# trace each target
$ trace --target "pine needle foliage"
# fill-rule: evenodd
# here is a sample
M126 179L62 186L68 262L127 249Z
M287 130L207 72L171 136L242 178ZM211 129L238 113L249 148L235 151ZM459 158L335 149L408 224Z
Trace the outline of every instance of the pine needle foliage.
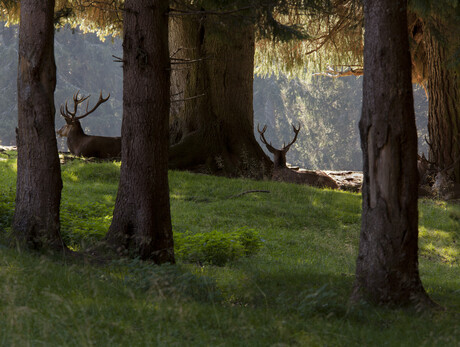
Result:
M252 23L257 33L255 63L255 72L263 76L281 73L305 77L314 72L323 71L330 67L337 71L344 68L363 65L362 57L363 45L363 16L361 0L198 0L171 0L169 16L195 16L221 22L224 30L231 30L231 26ZM73 28L79 27L84 32L96 32L102 41L109 36L120 36L122 31L122 12L124 0L56 0L55 19L56 27L68 25ZM441 43L450 48L450 67L458 68L460 64L460 6L457 0L409 0L409 11L417 16L422 22L426 30L430 30ZM8 25L19 23L20 0L0 0L0 20L6 21Z
M358 0L283 0L221 1L211 0L183 1L177 0L172 2L181 10L175 15L206 15L206 20L213 20L223 22L226 30L231 30L231 25L239 25L243 22L249 22L254 25L256 33L256 41L255 72L261 75L283 72L288 73L297 73L313 69L323 69L330 64L337 64L362 65L363 34L362 19L362 8ZM174 4L172 12L174 16Z
M68 25L72 28L79 27L84 33L91 32L95 32L102 41L108 36L120 36L122 27L122 7L125 0L102 0L98 1L92 0L56 0L55 5L55 24L56 28ZM0 20L7 22L7 26L12 25L19 24L20 0L2 0L0 3Z
M280 6L281 10L275 12L277 20L282 23L292 23L307 33L304 38L297 40L277 40L272 37L260 37L256 44L257 49L255 59L256 73L262 76L281 73L305 77L313 72L325 70L328 66L362 66L363 34L362 9L360 2L352 0L335 0L326 2L320 6L315 6L307 8Z

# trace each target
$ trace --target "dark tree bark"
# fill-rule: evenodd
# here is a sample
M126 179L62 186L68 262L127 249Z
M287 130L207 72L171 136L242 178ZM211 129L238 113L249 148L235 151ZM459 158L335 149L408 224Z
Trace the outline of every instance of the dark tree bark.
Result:
M460 183L460 85L459 87L460 79L457 72L453 69L449 68L449 57L448 48L443 45L432 33L426 32L425 49L427 53L428 69L429 115L428 120L428 127L430 139L430 147L429 160L434 163L441 170L449 168L450 178L456 183ZM454 37L454 41L459 39Z
M418 269L418 225L417 192L418 179L416 162L417 152L417 141L411 81L411 65L408 42L406 0L365 0L364 4L365 26L364 68L363 107L360 123L360 131L364 163L363 201L362 224L354 290L352 296L353 301L364 299L379 304L389 304L402 305L429 301L421 282Z
M171 94L177 99L194 98L189 100L174 102L172 106L170 125L171 132L170 167L180 169L196 169L229 175L237 175L262 176L265 171L272 166L270 159L266 156L254 137L253 112L253 76L255 40L253 24L242 21L221 17L216 21L211 18L173 17L170 23L170 40L173 63L182 63L180 59L203 60L195 63L173 65ZM192 98L203 94L204 96Z
M65 249L60 233L59 211L62 185L56 138L54 131L55 126L54 121L55 110L54 101L54 93L56 82L56 70L54 58L54 0L22 0L21 4L19 50L18 89L18 128L17 132L18 158L16 203L13 225L13 237L17 243L36 249L46 248L59 249Z
M170 211L168 177L168 126L170 95L168 37L168 0L126 0L124 7L123 72L124 73L123 86L122 157L121 175L112 223L106 238L109 244L113 246L120 252L126 252L131 256L153 261L157 263L174 262L173 242Z

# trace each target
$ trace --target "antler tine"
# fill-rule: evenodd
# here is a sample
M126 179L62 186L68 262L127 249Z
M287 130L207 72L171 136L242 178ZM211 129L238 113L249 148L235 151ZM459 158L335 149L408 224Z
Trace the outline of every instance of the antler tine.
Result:
M286 146L285 144L283 147L283 151L287 152L292 144L297 140L297 137L301 127L300 121L297 129L294 125L295 124L292 124L293 130L295 134L294 139Z
M93 108L89 111L88 112L89 101L87 102L86 109L86 113L82 115L75 118L76 119L78 120L83 118L87 116L93 112L103 103L107 101L110 97L110 92L106 98L103 98L102 95L102 90L101 90L99 98L97 102ZM87 99L89 96L84 99L83 100L83 101Z
M79 97L79 91L80 93L79 89L73 96L74 106L73 112L71 112L68 108L68 102L66 99L65 110L68 117L75 118L77 111L79 103L80 104L90 97L90 95L86 96L86 97L82 95L83 96Z
M264 134L267 128L267 124L266 126L265 124L262 130L260 130L260 124L258 123L257 127L258 133L259 131L261 141L265 144L268 145L268 144L264 136Z
M86 97L82 95L80 98L79 95L80 90L79 90L74 94L73 98L74 102L78 104L82 103L84 101L90 97L90 95L86 96Z
M65 111L68 116L69 114L72 119L75 115L76 111L76 107L74 105L74 113L70 112L68 108L68 102L66 99L65 107Z
M293 123L292 125L293 129L296 134L299 132L301 127L301 123L299 122L298 124L298 128L295 127Z
M270 145L266 140L264 134L267 128L267 124L266 126L265 124L261 132L260 128L258 123L257 129L260 135L260 140L261 138L262 143L264 143L269 151L273 153L275 153L276 149L273 147L272 146L270 141Z
M62 116L67 119L71 119L71 117L66 114L65 111L64 105L62 105L60 106L60 110L61 116Z

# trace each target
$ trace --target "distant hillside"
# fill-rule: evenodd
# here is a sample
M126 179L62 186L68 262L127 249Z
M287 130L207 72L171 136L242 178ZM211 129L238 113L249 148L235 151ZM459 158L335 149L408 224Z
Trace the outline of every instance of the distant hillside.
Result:
M314 77L308 82L297 79L290 80L283 76L262 79L256 76L254 86L254 108L256 129L258 123L267 125L266 138L276 146L281 147L293 138L292 123L296 125L300 123L302 127L297 141L286 155L289 163L311 169L346 170L362 170L362 158L358 126L361 113L362 97L362 78L353 76L337 79L321 76ZM419 138L419 152L427 152L427 145L424 139L427 134L427 120L428 104L424 90L420 87L414 86L414 102ZM259 137L255 128L256 137Z
M257 124L267 124L267 137L275 146L282 147L283 142L289 142L293 136L291 123L301 124L302 128L297 141L288 153L288 161L292 164L312 169L347 170L361 170L362 162L358 126L361 111L362 79L353 77L334 79L323 77L314 77L310 82L280 76L264 78L254 77L254 105L255 135L258 140ZM56 110L56 127L58 128L65 123L59 113L59 106L67 100L72 101L72 96L78 89L84 94L92 94L96 100L100 90L111 95L110 101L100 107L97 111L82 122L87 133L108 136L119 136L121 132L122 106L122 71L120 63L114 63L112 55L122 57L121 41L117 39L102 42L93 34L84 35L71 29L63 29L56 32L55 39L55 51L57 70L57 84L55 96ZM14 145L17 113L16 79L17 73L17 53L18 32L17 27L7 28L0 21L0 114L0 145ZM419 151L427 151L426 144L423 139L427 132L427 101L422 88L415 88L415 107L419 132ZM65 149L65 140L59 139L61 149Z

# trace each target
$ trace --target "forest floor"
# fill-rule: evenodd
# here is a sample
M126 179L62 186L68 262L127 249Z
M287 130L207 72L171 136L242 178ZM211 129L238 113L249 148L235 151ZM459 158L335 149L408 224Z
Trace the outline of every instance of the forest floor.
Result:
M77 259L21 251L4 246L14 211L16 166L15 152L0 152L0 333L0 346L24 346L31 345L66 346L297 346L460 346L460 206L433 199L420 199L419 204L419 263L422 282L429 296L447 310L441 311L376 307L363 302L350 307L348 300L353 286L361 220L361 194L277 182L234 179L174 171L169 172L172 223L175 243L176 265L155 266L138 260L118 259L108 264L95 266ZM65 243L75 251L83 251L101 240L110 226L119 177L120 161L93 163L76 158L61 165L63 184L61 208L61 232Z
M322 172L324 172L334 179L338 185L341 190L349 191L354 192L360 192L362 184L363 176L361 171L345 171L347 170L339 171L332 171L326 170ZM74 160L76 158L68 152L60 152L61 156L61 164L63 164L70 160ZM0 146L0 153L4 153L8 151L15 151L18 149L14 146ZM293 167L296 171L300 173L308 170L301 168ZM89 160L92 162L97 162L98 160Z

